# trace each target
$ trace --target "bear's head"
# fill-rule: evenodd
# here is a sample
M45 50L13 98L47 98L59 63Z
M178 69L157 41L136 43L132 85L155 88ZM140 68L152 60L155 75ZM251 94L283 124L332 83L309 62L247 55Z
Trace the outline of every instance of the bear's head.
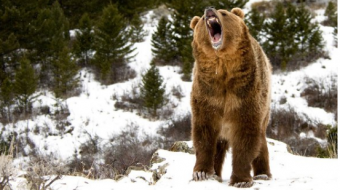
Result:
M243 19L244 15L243 11L239 8L233 8L230 13L226 10L216 10L212 7L206 8L203 16L201 17L195 16L191 21L190 26L194 31L193 48L201 48L206 54L213 53L220 53L227 52L231 53L237 50L238 46L245 36L245 32L247 32L247 28L244 23Z

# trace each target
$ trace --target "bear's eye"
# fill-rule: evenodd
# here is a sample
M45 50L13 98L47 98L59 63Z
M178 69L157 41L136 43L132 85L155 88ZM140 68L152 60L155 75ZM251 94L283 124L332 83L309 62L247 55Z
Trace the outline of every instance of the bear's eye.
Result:
M222 12L222 14L221 12L222 16L226 16L227 14Z

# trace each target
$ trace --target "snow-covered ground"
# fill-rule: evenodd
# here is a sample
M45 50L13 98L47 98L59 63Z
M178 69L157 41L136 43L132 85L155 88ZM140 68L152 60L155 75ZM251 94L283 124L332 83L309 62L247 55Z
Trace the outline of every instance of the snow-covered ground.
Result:
M39 115L30 120L20 121L14 124L0 125L0 129L4 131L2 135L6 138L15 132L23 137L27 135L34 143L36 151L47 155L51 153L66 161L71 158L74 153L88 138L88 134L99 137L101 147L108 143L110 137L123 131L129 123L136 123L140 135L146 134L152 136L158 136L157 131L160 127L167 126L168 120L155 120L151 121L140 116L134 112L122 111L114 107L115 102L125 94L129 94L138 86L141 79L141 74L149 68L149 64L152 58L151 47L151 34L156 30L157 22L151 18L153 13L151 12L145 16L146 23L145 28L149 33L144 42L135 44L138 53L134 61L128 64L137 72L137 77L126 82L105 86L94 80L93 74L86 70L81 70L80 74L81 78L82 92L79 96L72 97L64 101L57 100L50 91L43 91L38 101L33 106L37 108L48 106L53 114L62 106L69 109L70 114L67 118L69 125L62 131L56 127L57 121L49 115ZM53 184L53 189L185 189L223 189L227 187L231 170L230 153L228 153L224 169L223 184L215 181L197 182L190 182L191 173L195 159L194 155L170 152L163 150L159 150L159 154L164 157L169 164L166 174L155 185L151 185L151 173L144 172L140 174L136 171L119 181L109 180L92 180L80 177L65 176ZM305 99L299 95L306 86L304 82L306 76L322 82L329 87L330 78L338 76L338 66L340 59L338 49L333 46L332 28L321 26L326 45L324 50L329 52L330 59L321 59L301 70L288 73L280 73L272 76L272 96L273 102L272 107L284 109L291 107L302 116L307 115L310 119L327 124L335 125L334 114L328 113L322 109L309 107ZM276 141L269 140L270 157L273 176L272 181L257 181L253 189L336 189L338 180L338 160L300 157L292 155L286 151L286 145ZM180 117L190 112L190 100L191 82L183 82L179 73L180 67L164 66L159 68L166 87L166 92L175 106L173 118ZM184 97L179 100L170 94L174 87L181 89ZM319 21L323 19L323 10L319 10L315 20ZM284 104L278 104L283 95L288 101ZM29 151L33 150L28 144L25 150ZM13 187L20 182L20 178L14 182ZM22 162L22 159L17 159L15 163ZM145 180L137 177L144 175Z
M117 181L111 179L97 180L93 180L81 177L71 176L65 176L60 180L56 181L52 186L52 189L73 190L91 190L95 189L106 190L145 190L190 189L201 190L238 189L233 187L229 186L229 178L231 174L231 153L228 153L223 167L222 183L215 180L210 180L199 182L192 181L192 171L195 161L195 155L187 153L177 152L172 152L164 150L157 151L159 157L165 160L152 166L151 170L155 170L161 166L168 165L165 167L166 173L155 184L152 177L152 172L148 171L136 171L132 170L129 175ZM278 141L268 139L268 144L270 159L271 171L274 177L268 181L256 180L254 186L248 189L260 190L288 190L286 189L295 190L320 190L324 189L331 190L339 189L339 163L337 159L323 159L303 157L290 154L287 150L287 145ZM193 143L188 142L189 145Z

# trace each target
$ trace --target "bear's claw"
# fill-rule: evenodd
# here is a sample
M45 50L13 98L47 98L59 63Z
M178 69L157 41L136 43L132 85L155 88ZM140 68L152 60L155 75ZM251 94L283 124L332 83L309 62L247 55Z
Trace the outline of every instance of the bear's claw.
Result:
M261 175L257 175L252 178L255 180L270 180L271 178L267 176L269 175L263 174L259 174Z
M250 181L252 182L242 182L236 183L232 185L233 187L242 188L248 188L252 186L253 186L254 182Z
M193 180L198 181L206 180L211 176L209 175L203 171L196 171L198 172L194 172L193 175Z
M222 182L222 178L218 176L215 174L209 174L203 171L195 171L197 172L193 172L193 180L196 181L211 180L215 180L219 182Z

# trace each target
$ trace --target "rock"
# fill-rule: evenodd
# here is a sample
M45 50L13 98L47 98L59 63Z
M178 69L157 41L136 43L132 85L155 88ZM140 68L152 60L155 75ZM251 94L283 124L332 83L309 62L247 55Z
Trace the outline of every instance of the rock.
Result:
M163 164L165 165L160 165L157 169L153 170L153 174L152 176L154 185L165 173L166 175L166 167L170 165L167 163Z
M182 152L191 154L195 154L195 151L193 147L190 148L186 142L182 141L177 141L179 142L175 142L170 149L170 151L177 152Z
M160 157L159 156L158 151L156 151L152 156L150 161L151 165L158 163L160 163L164 161L165 161L165 159Z

